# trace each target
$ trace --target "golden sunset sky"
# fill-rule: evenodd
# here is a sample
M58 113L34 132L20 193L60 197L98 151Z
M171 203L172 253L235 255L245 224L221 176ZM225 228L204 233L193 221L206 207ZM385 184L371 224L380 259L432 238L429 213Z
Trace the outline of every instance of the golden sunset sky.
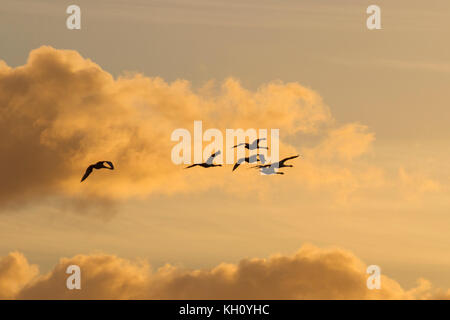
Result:
M73 1L3 0L0 4L0 286L0 298L165 298L382 299L450 298L450 20L450 1L262 0L75 1L81 7L81 30L66 29L66 9ZM179 127L192 131L194 120L203 120L203 128L280 129L280 157L302 154L282 176L262 176L243 165L232 174L231 167L186 170L171 162L171 133ZM76 293L65 288L65 267L70 264L81 265L84 289ZM366 289L366 265L379 265L383 276L381 291ZM83 183L78 182L88 165L100 160L112 160L116 171L97 171ZM373 3L381 7L382 30L368 30L366 8Z

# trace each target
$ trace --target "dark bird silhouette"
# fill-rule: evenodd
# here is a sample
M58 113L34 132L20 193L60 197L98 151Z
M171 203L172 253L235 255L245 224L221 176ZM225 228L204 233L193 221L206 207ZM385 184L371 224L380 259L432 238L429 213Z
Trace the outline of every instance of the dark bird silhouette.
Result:
M260 172L264 174L265 175L269 175L278 174L282 175L285 173L283 172L279 172L275 170L277 168L273 167L269 166L270 167L262 167L260 168Z
M114 170L114 166L112 162L110 161L100 161L95 164L90 165L86 170L86 171L80 182L82 182L89 177L90 174L92 173L93 169L105 169ZM105 163L109 165L110 166L105 166Z
M238 160L235 164L232 170L233 171L234 171L244 162L250 163L254 163L259 161L264 164L265 163L265 159L264 155L260 154L256 154L249 157L245 157Z
M217 165L213 163L214 158L220 154L221 152L220 150L218 151L214 153L208 158L206 162L197 164L194 164L187 167L185 169L191 168L196 166L200 166L204 168L223 166L220 164Z
M263 168L271 167L278 168L289 167L293 167L293 165L288 165L284 163L287 161L298 157L301 155L296 155L294 156L288 157L278 162L272 163L273 164L261 165L256 166L254 167Z
M250 150L261 149L267 149L268 151L268 147L263 147L259 146L259 142L263 140L268 140L265 138L262 138L254 140L251 144L247 143L241 143L232 147L232 148L236 148L240 146L245 146L245 148Z
M293 165L288 165L284 163L287 161L298 157L301 155L297 155L289 157L283 159L283 160L271 164L263 165L258 165L251 168L259 168L261 173L268 175L275 174L284 174L283 172L279 172L275 169L277 169L285 167L293 167Z

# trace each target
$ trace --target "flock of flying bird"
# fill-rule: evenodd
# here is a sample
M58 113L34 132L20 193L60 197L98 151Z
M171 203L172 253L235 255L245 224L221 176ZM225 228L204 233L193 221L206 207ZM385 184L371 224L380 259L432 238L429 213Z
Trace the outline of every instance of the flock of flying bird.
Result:
M266 161L264 155L260 154L256 154L239 159L234 165L232 171L235 171L242 163L246 162L250 164L260 162L261 164L251 167L258 169L265 175L279 174L283 176L284 172L278 172L278 168L290 167L294 166L286 164L286 161L299 157L300 155L291 156L274 163L269 164L265 164ZM110 161L100 161L89 166L86 170L81 180L81 182L87 179L94 169L105 169L114 170L114 164ZM213 163L216 156L220 155L221 151L219 150L212 154L206 161L207 162L193 164L185 168L186 169L198 166L205 168L218 167L223 165ZM259 142L267 138L261 138L249 143L241 143L232 147L232 148L236 148L243 146L247 149L251 150L266 149L270 148L260 146Z

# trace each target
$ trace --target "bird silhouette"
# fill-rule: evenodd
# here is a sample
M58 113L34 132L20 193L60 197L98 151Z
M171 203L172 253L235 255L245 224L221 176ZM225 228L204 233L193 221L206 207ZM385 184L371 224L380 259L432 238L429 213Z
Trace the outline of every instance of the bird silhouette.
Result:
M270 175L277 174L282 175L285 173L283 172L279 172L275 170L277 168L273 167L269 166L270 167L262 167L260 168L260 172L265 175Z
M262 138L254 140L251 144L247 143L241 143L232 147L232 148L236 148L240 146L245 146L245 148L250 150L261 149L267 149L268 151L268 147L263 147L259 146L259 142L263 140L268 140L265 138Z
M244 162L250 163L254 163L259 161L264 164L265 163L265 159L264 155L260 154L256 154L248 157L240 158L235 164L232 170L233 171L234 171Z
M285 164L286 161L300 157L300 155L297 155L289 157L283 159L283 160L271 164L263 165L259 165L254 167L262 168L271 167L278 168L289 167L293 167L293 165L289 165Z
M202 163L194 164L187 167L185 169L191 168L196 166L200 166L204 168L223 166L220 164L217 165L213 163L214 158L220 154L221 152L220 150L218 151L214 153L208 158L206 162Z
M298 157L301 155L297 155L285 158L280 161L271 164L263 165L258 165L251 168L259 168L261 173L268 175L273 174L284 174L283 172L279 172L275 169L277 169L285 167L293 167L293 165L288 165L284 163L287 161Z
M114 170L114 166L112 162L110 161L100 161L95 164L90 165L87 169L80 182L82 182L87 179L94 169L105 169ZM105 163L109 165L110 166L105 166Z

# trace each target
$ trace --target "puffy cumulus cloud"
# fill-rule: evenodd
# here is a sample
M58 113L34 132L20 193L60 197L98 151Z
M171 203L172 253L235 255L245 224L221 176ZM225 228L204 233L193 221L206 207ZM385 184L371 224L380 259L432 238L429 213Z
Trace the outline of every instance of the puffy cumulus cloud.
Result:
M178 80L171 83L137 74L115 78L96 64L73 51L42 47L31 52L25 65L13 68L0 61L0 166L0 172L3 182L0 186L0 203L4 209L8 205L22 205L39 201L49 201L77 211L88 212L92 209L106 213L113 212L117 201L159 193L199 192L214 188L237 194L258 194L265 198L275 189L307 188L329 193L339 201L346 202L357 190L394 189L417 182L418 193L425 194L442 191L441 187L431 180L417 175L413 176L402 171L396 177L386 174L383 168L356 160L370 151L375 137L366 126L356 123L337 124L321 98L317 93L296 83L271 82L253 90L244 89L236 79L228 79L216 86L212 81L197 89L192 89L188 81ZM295 160L302 170L291 170L281 179L263 179L253 170L240 170L231 176L229 170L182 170L183 166L171 163L171 152L176 143L170 140L174 129L185 128L192 133L194 120L203 120L203 132L209 128L217 128L224 133L227 128L280 129L280 157L301 153L305 158ZM100 160L112 160L117 168L114 172L103 170L94 172L95 177L79 183L86 166Z
M58 50L44 46L31 52L25 65L13 69L4 62L0 62L0 133L2 137L0 144L0 172L4 182L0 187L0 202L4 204L57 196L73 198L78 205L83 205L83 199L115 199L144 196L155 192L168 193L184 191L194 182L205 181L199 189L221 184L217 178L198 171L194 174L183 170L171 162L171 150L175 143L170 141L172 130L179 128L193 129L193 120L203 120L204 129L211 128L281 128L281 139L299 134L317 134L322 128L333 126L334 120L318 94L298 84L275 82L264 85L255 91L245 90L236 79L228 79L218 86L207 85L197 90L192 90L188 81L180 80L168 83L159 78L150 78L139 74L115 79L93 62L80 56L76 51ZM86 166L99 160L113 160L118 171L95 172L95 179L89 179L80 186L79 180ZM347 148L336 152L341 153L351 152Z
M302 169L295 172L296 180L302 181L302 184L316 190L330 191L338 202L347 202L348 198L356 191L363 188L377 188L381 186L386 185L386 181L383 169L363 162L356 162L354 160L369 152L375 137L374 133L370 132L367 126L356 123L351 123L329 128L324 134L322 140L318 142L315 146L302 148L303 158L301 164Z
M29 285L18 294L15 298L22 299L69 299L73 298L88 299L129 299L141 297L145 295L146 286L149 284L151 273L149 266L146 262L133 262L110 255L99 254L95 255L78 255L72 258L63 258L49 274L40 276L32 280ZM67 277L70 276L66 272L68 265L79 265L82 273L81 290L68 290L66 286Z
M323 141L313 148L307 149L305 151L309 158L332 160L351 160L367 152L375 138L374 134L368 131L368 127L360 124L355 123L353 124L348 124L330 130Z
M340 248L322 249L307 244L293 255L274 255L266 259L245 259L236 264L221 264L211 269L187 270L169 265L153 271L145 261L132 262L115 256L102 254L90 255L78 255L69 259L63 258L49 274L36 276L31 269L29 278L33 277L23 289L13 296L18 299L411 299L450 298L449 292L433 289L428 281L421 279L416 288L405 290L394 280L386 276L382 276L380 290L369 290L366 286L367 277L365 264L351 253ZM68 276L64 271L72 263L81 267L81 290L67 290L65 284ZM26 260L21 260L19 265L29 266ZM23 279L9 274L12 279Z
M10 299L16 296L24 286L37 276L39 272L38 267L34 265L30 265L24 255L18 252L13 252L6 256L1 258L0 259L0 298L5 299Z

